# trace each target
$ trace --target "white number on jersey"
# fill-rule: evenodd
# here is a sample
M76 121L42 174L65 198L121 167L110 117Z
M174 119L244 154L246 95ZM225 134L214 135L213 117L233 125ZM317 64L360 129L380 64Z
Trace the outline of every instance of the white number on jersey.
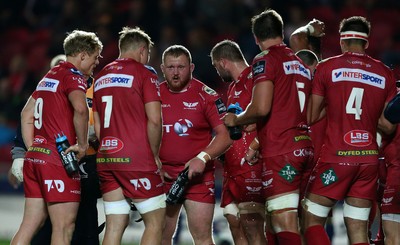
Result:
M355 120L360 120L361 118L362 111L361 106L363 97L364 89L362 88L353 88L347 102L346 107L346 113L349 114L354 114L355 118Z
M35 125L36 129L40 129L41 128L43 123L42 121L43 103L43 99L38 97L35 103L34 114L34 127Z
M102 96L102 102L104 102L106 103L104 117L104 128L108 128L110 126L110 122L112 110L112 102L113 96Z
M305 85L305 83L299 82L296 81L296 85L298 93L299 102L300 104L300 109L302 113L304 111L306 96L304 92L305 91L303 91L299 89L304 89Z

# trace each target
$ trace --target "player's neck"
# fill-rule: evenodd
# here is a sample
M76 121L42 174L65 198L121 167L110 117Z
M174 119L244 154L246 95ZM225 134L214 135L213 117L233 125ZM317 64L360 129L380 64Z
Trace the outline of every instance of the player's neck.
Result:
M245 62L234 62L233 64L233 68L231 73L232 77L237 81L242 73L248 66L249 65Z
M266 50L271 47L276 45L283 44L283 39L281 37L277 37L275 38L267 39L263 41L261 41L259 42L259 46L261 50Z

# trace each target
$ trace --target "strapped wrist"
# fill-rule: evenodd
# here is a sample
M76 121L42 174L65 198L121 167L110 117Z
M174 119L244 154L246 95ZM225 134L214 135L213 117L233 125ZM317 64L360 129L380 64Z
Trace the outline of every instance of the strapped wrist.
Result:
M308 35L310 35L310 36L314 33L315 29L314 28L311 24L307 24L306 27Z
M211 160L211 156L206 152L203 151L199 153L196 157L198 158L205 164L209 161Z

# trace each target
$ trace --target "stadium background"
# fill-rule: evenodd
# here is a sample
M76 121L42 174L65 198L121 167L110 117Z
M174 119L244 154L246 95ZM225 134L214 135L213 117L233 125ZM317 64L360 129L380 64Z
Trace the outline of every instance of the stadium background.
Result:
M372 22L372 30L367 53L373 57L379 59L392 68L398 70L400 66L400 0L305 0L301 1L291 0L283 1L271 0L116 0L13 0L0 2L0 195L1 201L8 197L22 197L22 187L14 191L8 184L6 175L11 163L10 150L22 107L38 82L48 69L50 60L54 56L63 52L62 42L67 32L77 29L93 31L98 34L104 46L98 70L118 56L118 33L123 26L139 26L151 36L156 46L151 50L150 65L154 66L162 80L160 65L161 54L166 47L173 44L183 44L191 51L195 67L194 76L218 91L224 99L227 85L222 82L211 64L209 53L214 44L224 39L231 39L239 43L249 64L259 50L255 44L250 27L250 18L267 8L273 8L282 15L285 25L285 43L295 29L308 23L314 17L326 23L326 35L322 40L322 53L324 58L340 54L338 26L341 19L355 15L365 16ZM4 222L0 227L0 239L4 234ZM0 202L4 205L10 205L6 202Z

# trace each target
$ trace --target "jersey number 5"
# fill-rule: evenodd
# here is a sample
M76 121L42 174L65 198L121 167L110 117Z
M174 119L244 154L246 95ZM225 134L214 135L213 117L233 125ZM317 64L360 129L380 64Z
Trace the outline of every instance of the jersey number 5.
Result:
M363 97L364 89L362 88L353 88L347 102L346 107L346 113L349 114L354 114L355 118L355 120L360 120L361 118L362 111L361 106Z
M296 88L297 86L298 95L300 106L300 111L303 112L304 110L306 98L305 92L300 89L304 89L305 87L305 83L299 82L296 81Z

